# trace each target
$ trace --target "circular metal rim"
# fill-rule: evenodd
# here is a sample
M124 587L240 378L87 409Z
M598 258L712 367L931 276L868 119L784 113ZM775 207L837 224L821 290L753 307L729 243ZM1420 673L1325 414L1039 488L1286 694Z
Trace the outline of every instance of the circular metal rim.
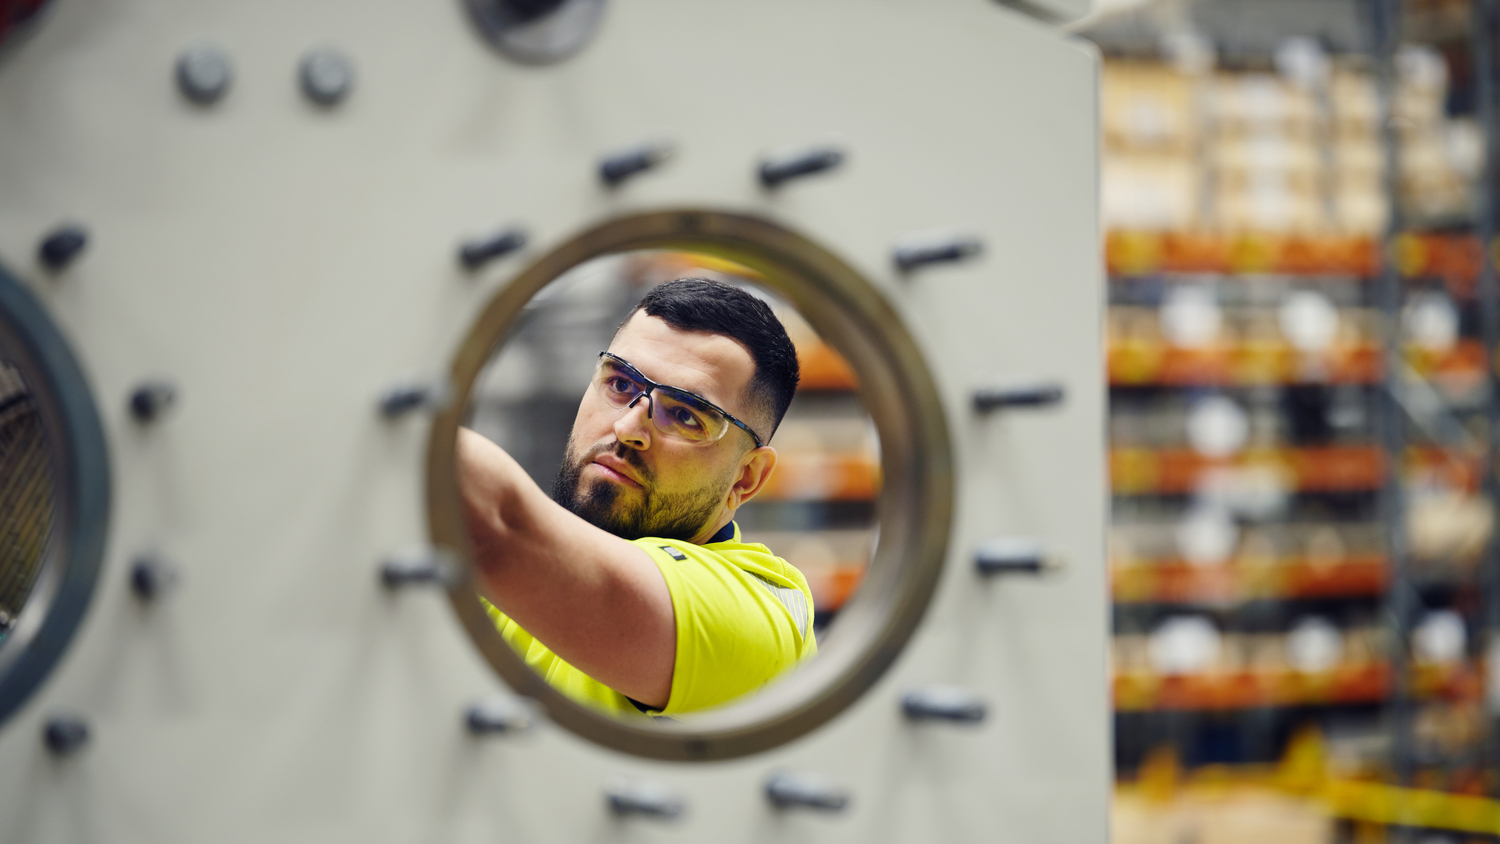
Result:
M41 622L27 639L7 641L0 649L0 726L26 702L55 667L77 630L94 594L104 553L111 496L111 480L106 443L97 409L83 373L69 346L35 297L0 265L0 325L9 326L18 342L21 359L14 361L26 375L41 380L33 388L47 433L56 445L53 456L58 462L57 494L60 515L54 530L61 539L35 588L52 591L40 605L29 599L16 626L22 627L31 613L42 613ZM6 653L19 646L19 653Z
M582 232L520 272L491 299L460 346L451 368L451 402L432 420L427 459L428 518L432 543L470 563L469 542L459 512L453 447L474 382L495 348L502 343L533 295L570 268L602 255L644 249L681 249L717 255L760 271L773 291L789 300L823 337L848 358L862 385L861 395L879 430L885 481L877 508L881 540L864 582L815 660L744 701L679 722L632 722L598 713L568 699L523 663L496 631L465 581L449 590L450 603L486 660L519 693L540 701L554 721L603 746L648 758L703 761L734 758L769 750L807 733L836 716L876 683L910 638L931 600L944 564L953 514L954 472L949 430L940 395L914 339L885 298L845 262L801 234L755 215L694 208L635 214L605 221Z
M4 38L0 40L0 69L10 56L20 51L23 45L31 39L46 23L48 18L54 13L57 3L52 0L47 1L28 19Z
M576 55L592 41L601 25L604 12L604 0L567 0L561 8L538 19L521 23L512 21L504 11L496 8L492 0L463 0L472 24L486 43L506 58L523 65L538 67L559 63ZM568 23L571 17L583 20L582 29L567 43L560 47L534 44L535 36Z

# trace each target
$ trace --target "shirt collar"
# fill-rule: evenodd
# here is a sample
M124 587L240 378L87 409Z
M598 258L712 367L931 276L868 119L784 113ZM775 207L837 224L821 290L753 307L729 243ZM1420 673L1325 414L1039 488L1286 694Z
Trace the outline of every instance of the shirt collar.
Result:
M732 520L706 541L704 544L710 544L733 541L736 530L736 523Z

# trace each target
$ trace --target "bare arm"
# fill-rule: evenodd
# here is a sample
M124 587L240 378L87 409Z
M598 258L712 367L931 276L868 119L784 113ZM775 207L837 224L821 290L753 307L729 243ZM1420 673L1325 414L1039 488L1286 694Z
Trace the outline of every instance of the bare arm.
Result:
M676 646L674 611L665 578L645 550L584 521L550 499L506 452L475 432L461 428L456 448L461 499L483 591L488 599L565 661L616 691L652 707L664 708L670 695Z

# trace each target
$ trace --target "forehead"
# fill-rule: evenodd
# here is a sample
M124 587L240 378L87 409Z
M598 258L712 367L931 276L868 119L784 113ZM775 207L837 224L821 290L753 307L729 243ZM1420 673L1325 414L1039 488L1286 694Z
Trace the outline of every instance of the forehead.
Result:
M657 317L638 310L616 335L609 348L610 352L628 361L653 381L693 392L734 413L754 373L754 362L748 350L737 341L719 334L679 331Z

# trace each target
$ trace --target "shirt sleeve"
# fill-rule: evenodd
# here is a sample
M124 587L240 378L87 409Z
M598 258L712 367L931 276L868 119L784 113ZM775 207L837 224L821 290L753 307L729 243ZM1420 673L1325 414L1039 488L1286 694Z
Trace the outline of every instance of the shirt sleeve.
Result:
M675 616L676 650L670 699L661 714L677 715L722 705L763 686L817 651L812 629L811 597L804 580L764 568L759 575L737 565L723 554L689 543L658 539L644 539L635 541L649 553L663 573L670 592ZM779 564L779 568L796 572L780 560L762 554Z

